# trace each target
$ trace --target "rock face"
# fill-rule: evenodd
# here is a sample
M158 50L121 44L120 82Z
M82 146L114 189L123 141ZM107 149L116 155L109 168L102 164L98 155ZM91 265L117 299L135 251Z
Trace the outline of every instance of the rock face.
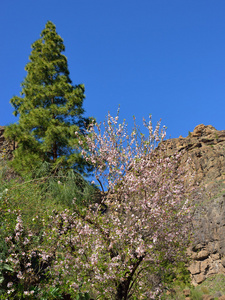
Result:
M5 158L10 159L12 159L12 153L14 149L15 151L16 145L17 147L16 143L5 140L4 135L4 131L5 127L4 126L0 126L0 160Z
M167 140L163 143L166 147L168 155L178 152L183 150L181 161L182 166L186 166L189 156L191 160L189 164L190 168L188 176L194 177L194 183L199 185L198 194L198 199L196 205L193 222L193 243L188 250L188 254L191 259L189 268L192 278L192 284L197 285L213 274L221 273L225 274L225 130L219 131L210 125L208 126L201 124L196 127L192 133L186 138L180 137L176 139Z
M164 142L166 146L167 151L169 155L174 153L176 151L180 151L184 150L184 154L182 157L182 164L185 165L189 156L191 159L191 171L194 176L195 182L197 182L209 192L213 195L217 195L220 184L223 180L225 183L225 130L218 131L213 127L211 125L207 126L201 124L194 129L193 133L189 133L189 136L185 138L180 137L176 139L171 139Z

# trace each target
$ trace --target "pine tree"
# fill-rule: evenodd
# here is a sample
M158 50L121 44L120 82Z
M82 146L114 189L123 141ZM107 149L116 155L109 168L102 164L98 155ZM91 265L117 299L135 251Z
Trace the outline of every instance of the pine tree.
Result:
M48 21L38 40L32 44L32 51L25 69L27 71L27 75L21 85L22 89L20 97L14 96L10 101L14 109L14 116L20 115L18 123L12 124L6 128L5 133L6 138L17 141L19 145L14 154L13 166L19 173L34 169L43 161L50 162L55 168L60 166L74 168L80 172L84 172L86 168L79 151L75 150L78 142L75 132L84 132L84 127L90 120L83 117L84 111L83 107L84 93L84 84L73 86L69 74L67 59L62 53L65 49L62 38L57 34L55 25L52 22Z

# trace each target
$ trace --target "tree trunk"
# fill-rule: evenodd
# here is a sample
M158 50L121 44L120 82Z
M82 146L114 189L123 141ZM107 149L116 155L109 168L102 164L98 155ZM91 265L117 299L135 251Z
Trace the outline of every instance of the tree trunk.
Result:
M116 298L114 299L119 300L127 300L129 295L129 289L130 285L132 282L133 277L138 267L141 263L144 257L145 256L142 256L137 259L136 263L133 264L133 269L130 273L128 277L124 281L119 283L117 287Z
M53 147L53 162L56 162L57 156L57 146L56 142L54 142ZM52 98L51 101L52 104L54 104L54 98ZM53 119L55 119L55 115L53 113Z
M129 283L127 279L125 282L120 283L118 287L117 288L116 298L114 299L119 300L127 300L128 294L128 290L130 282L129 280Z

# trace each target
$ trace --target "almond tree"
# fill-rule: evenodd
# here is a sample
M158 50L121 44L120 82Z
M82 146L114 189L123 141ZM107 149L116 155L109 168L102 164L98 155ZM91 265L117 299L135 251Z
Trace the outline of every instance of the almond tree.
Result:
M101 125L90 126L86 140L88 150L81 150L87 161L95 166L96 180L107 187L108 191L103 194L102 203L81 212L75 205L73 214L66 210L63 214L56 213L51 219L52 226L46 235L47 239L54 241L58 254L56 261L52 268L57 275L54 280L55 286L63 280L71 279L69 287L84 292L91 291L101 299L154 299L160 292L160 283L155 285L153 274L158 274L159 270L166 261L174 264L181 259L188 241L188 233L190 221L190 210L187 193L182 180L182 169L179 165L179 155L167 157L162 147L155 149L157 145L165 136L165 129L160 132L160 123L153 131L151 119L145 125L148 131L147 138L141 133L136 125L130 136L127 132L127 124L118 124L118 115L115 119L109 115L101 131ZM103 204L107 208L106 212L101 209ZM60 228L57 232L53 228Z

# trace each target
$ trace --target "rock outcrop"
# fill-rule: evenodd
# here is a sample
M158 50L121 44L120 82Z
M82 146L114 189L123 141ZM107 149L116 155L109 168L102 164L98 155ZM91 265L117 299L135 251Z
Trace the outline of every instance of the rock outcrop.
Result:
M0 160L6 158L8 159L12 159L13 155L13 151L14 151L17 145L15 142L11 142L7 141L4 137L4 132L5 128L4 126L0 126Z
M193 222L193 233L194 237L192 246L187 250L191 260L189 268L192 278L192 283L196 285L200 283L213 274L221 273L225 274L225 130L219 131L210 125L208 126L201 124L196 127L192 133L186 138L180 137L176 139L166 140L163 144L166 146L167 154L172 155L173 153L183 151L181 158L181 164L185 167L189 158L192 160L188 163L190 167L188 176L192 176L194 183L200 187L197 190L198 195Z

